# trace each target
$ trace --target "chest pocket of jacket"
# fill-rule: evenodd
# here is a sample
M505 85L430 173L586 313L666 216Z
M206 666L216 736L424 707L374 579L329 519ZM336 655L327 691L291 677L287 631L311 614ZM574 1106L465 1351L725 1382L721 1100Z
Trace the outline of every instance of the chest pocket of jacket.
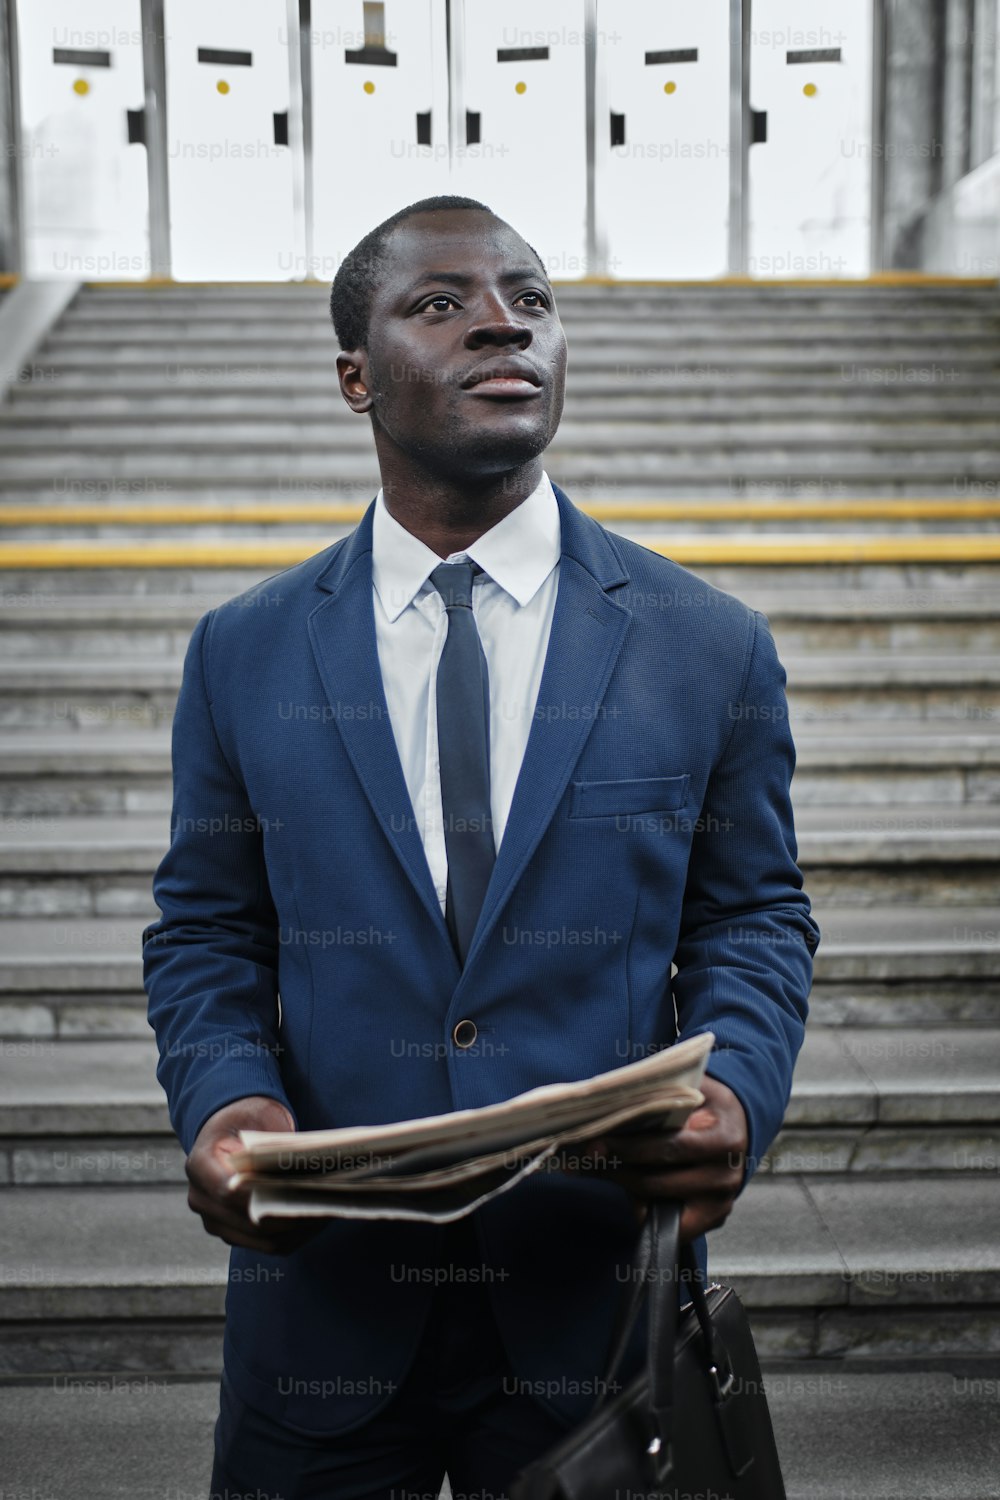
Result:
M677 776L604 781L572 782L569 818L584 818L636 814L644 812L678 810L687 802L690 774Z

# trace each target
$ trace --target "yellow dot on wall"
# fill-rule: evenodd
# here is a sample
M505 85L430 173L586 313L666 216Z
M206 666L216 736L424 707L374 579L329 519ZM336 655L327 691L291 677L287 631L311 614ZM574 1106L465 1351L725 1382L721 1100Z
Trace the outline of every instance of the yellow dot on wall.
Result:
M518 94L525 94L527 86L523 81L515 84L515 92Z
M676 92L677 84L673 81L669 81L664 84L664 92L669 95L671 95Z
M226 80L218 80L216 87L220 95L227 95L230 91L230 86Z
M90 89L90 85L86 79L81 78L74 81L72 86L75 93L80 96L84 96L88 94Z
M363 88L365 93L371 95L375 90L375 86L373 82L369 81L364 81Z
M818 87L812 83L807 83L803 88L803 93L806 97L811 98L817 95L818 91Z

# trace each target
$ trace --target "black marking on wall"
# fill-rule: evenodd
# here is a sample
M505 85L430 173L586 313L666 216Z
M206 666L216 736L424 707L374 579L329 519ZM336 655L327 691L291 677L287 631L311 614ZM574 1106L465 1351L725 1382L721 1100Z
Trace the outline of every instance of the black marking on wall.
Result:
M397 66L397 54L385 48L370 47L366 46L362 48L345 51L345 63L369 66Z
M206 48L198 47L198 63L232 66L252 66L252 53L225 49Z
M811 49L795 51L787 51L786 56L786 64L805 64L842 61L842 51L840 47L823 49Z
M90 67L111 68L111 53L106 51L69 48L53 48L53 63L58 64L66 64L81 67Z
M497 49L497 61L501 63L540 60L549 60L549 46L539 46L537 47L521 47Z

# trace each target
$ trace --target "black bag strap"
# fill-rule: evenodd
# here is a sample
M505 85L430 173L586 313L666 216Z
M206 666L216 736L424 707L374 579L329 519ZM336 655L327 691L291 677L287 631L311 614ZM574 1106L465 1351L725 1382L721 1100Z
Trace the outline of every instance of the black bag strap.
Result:
M678 1237L682 1205L672 1202L668 1204L655 1203L650 1207L652 1253L648 1305L647 1373L650 1428L649 1452L653 1460L653 1473L658 1481L668 1473L672 1462L671 1441L673 1430L674 1362L678 1316L678 1294L680 1263Z
M610 1352L594 1410L602 1404L610 1390L625 1353L643 1303L652 1268L653 1245L652 1234L653 1211L651 1207L643 1222L630 1271L630 1290L626 1300L619 1309Z
M678 1319L679 1287L682 1275L689 1278L691 1298L702 1336L706 1370L715 1385L717 1399L725 1398L733 1380L732 1367L710 1318L702 1275L691 1246L678 1244L682 1204L671 1199L651 1203L642 1229L633 1264L634 1283L619 1326L596 1409L605 1398L625 1352L642 1305L648 1293L647 1387L649 1403L650 1452L655 1481L662 1482L671 1468L671 1440L673 1427L674 1363Z

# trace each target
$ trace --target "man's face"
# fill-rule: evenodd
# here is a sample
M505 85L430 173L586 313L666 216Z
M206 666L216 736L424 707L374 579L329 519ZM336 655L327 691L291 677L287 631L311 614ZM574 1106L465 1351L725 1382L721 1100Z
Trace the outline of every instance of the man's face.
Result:
M481 211L451 210L412 216L392 234L372 305L368 349L357 354L360 379L368 390L381 449L384 439L434 473L452 477L501 473L534 459L551 443L563 410L567 343L548 280L523 240L508 225Z

